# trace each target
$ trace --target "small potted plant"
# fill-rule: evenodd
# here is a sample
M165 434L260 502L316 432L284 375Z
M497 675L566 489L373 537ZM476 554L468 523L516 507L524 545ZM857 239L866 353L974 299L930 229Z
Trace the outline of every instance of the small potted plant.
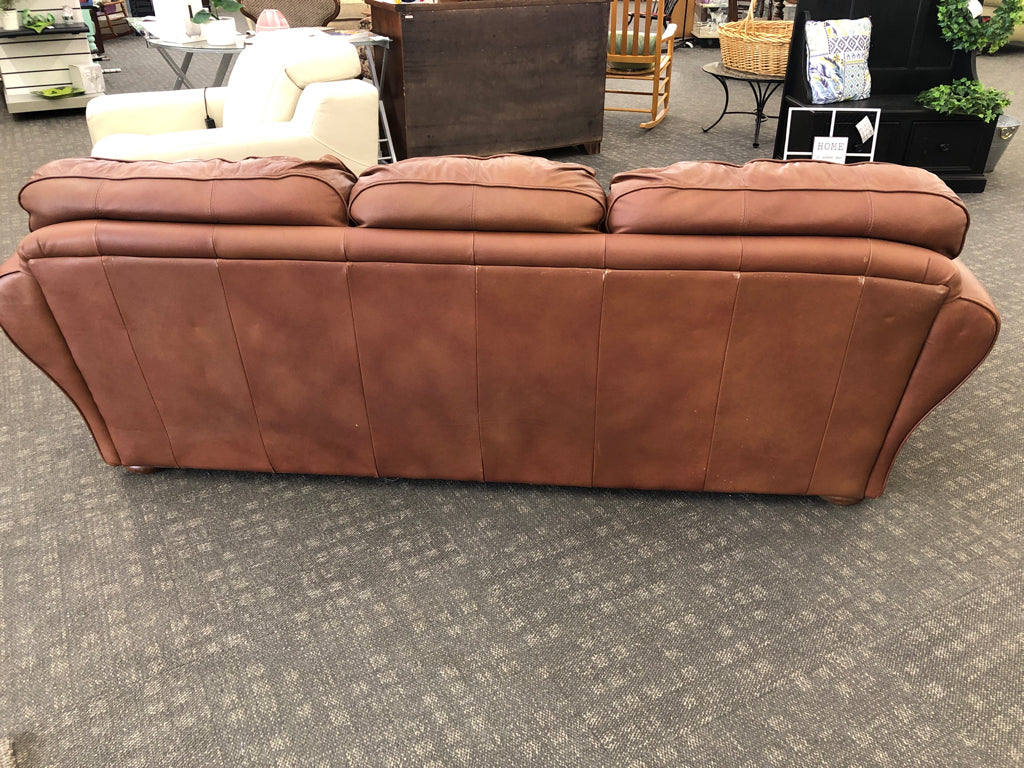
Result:
M2 7L2 28L6 31L13 31L20 29L19 13L15 6L15 0L0 0L0 7Z
M215 46L234 46L236 42L236 33L235 18L221 15L221 14L238 12L242 4L236 0L208 0L210 6L197 12L193 17L193 23L200 25L208 45Z

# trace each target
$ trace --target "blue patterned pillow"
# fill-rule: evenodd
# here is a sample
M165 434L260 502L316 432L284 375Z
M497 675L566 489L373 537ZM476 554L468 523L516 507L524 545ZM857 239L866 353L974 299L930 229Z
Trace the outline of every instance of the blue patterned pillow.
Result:
M840 19L816 22L808 21L805 25L809 82L812 94L812 104L823 104L867 98L871 91L871 80L868 65L871 31L871 21L870 16L858 19Z

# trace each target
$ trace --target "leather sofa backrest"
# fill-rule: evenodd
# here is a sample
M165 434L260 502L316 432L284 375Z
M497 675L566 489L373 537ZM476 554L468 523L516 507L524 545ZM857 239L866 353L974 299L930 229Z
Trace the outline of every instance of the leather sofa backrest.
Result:
M361 67L356 50L348 41L313 30L296 29L264 33L240 54L229 79L223 114L223 127L232 127L288 121L292 118L303 89L311 83L351 79L360 75Z
M962 250L969 224L969 214L963 202L936 176L921 169L878 163L842 165L818 161L796 161L755 160L744 165L714 162L682 162L662 169L643 169L615 175L611 182L607 228L610 233L639 233L677 235L772 235L866 237L929 248L953 259Z
M58 222L89 219L160 222L280 225L343 226L348 223L347 202L355 177L341 162L329 157L319 161L299 161L293 158L251 158L236 162L218 160L169 162L157 161L124 161L85 157L57 160L40 167L20 192L19 203L28 213L31 231Z

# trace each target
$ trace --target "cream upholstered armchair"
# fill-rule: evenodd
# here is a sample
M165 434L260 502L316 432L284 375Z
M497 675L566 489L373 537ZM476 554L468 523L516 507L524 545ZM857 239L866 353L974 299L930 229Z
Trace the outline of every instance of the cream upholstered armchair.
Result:
M356 174L377 162L378 138L378 94L372 84L359 79L361 68L356 50L349 42L314 29L292 29L257 34L252 44L240 53L227 84L218 88L105 95L92 100L87 107L87 123L93 143L93 156L117 159L152 159L161 160L214 159L240 160L246 157L285 155L314 160L326 155L337 156ZM213 119L214 128L204 127L207 116Z

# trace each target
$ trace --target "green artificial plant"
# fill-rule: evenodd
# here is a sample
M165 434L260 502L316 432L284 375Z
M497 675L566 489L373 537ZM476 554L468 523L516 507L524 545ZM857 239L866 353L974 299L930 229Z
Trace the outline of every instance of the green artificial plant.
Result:
M939 0L937 8L937 22L943 37L956 50L972 53L981 52L994 53L1008 41L1016 25L1024 23L1024 0L1005 0L993 12L991 17L974 17L969 6L970 0ZM987 122L995 121L1010 102L1010 94L984 86L976 79L960 78L949 84L939 85L921 92L917 98L918 103L944 114L959 114L977 117Z
M1016 26L1024 22L1024 0L1004 0L993 12L991 17L974 17L969 9L969 0L940 0L937 11L938 24L944 38L957 50L994 53L1008 41Z
M209 8L205 8L197 12L192 19L193 23L200 24L204 23L213 19L219 20L221 17L220 13L232 13L241 10L241 3L236 0L208 0L209 4Z
M983 85L979 81L966 78L955 79L951 85L940 85L922 92L918 97L918 103L943 114L957 114L975 116L986 122L996 120L1010 102L1009 94Z
M34 30L37 34L42 33L44 29L54 24L55 18L52 13L41 14L27 13L22 22L22 26Z

